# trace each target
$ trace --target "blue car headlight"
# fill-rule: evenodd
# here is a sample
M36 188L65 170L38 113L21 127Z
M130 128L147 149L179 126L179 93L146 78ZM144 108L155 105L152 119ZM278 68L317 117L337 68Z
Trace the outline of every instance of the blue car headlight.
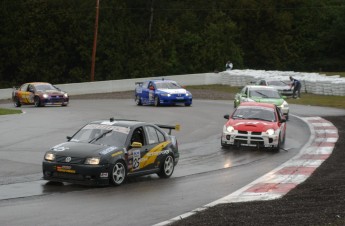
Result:
M163 94L161 94L161 96L166 97L170 97L171 95L172 94L165 93Z

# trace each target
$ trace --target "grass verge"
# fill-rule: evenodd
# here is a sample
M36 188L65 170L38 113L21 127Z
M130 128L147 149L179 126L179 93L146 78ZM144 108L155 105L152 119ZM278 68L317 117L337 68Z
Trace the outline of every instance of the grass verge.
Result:
M10 109L0 108L0 115L16 114L19 114L23 112L20 110L16 110Z
M345 97L343 96L333 96L321 95L305 93L301 93L301 97L300 99L296 99L288 98L287 101L288 103L293 104L310 105L315 106L332 107L336 108L345 109ZM207 90L211 90L221 92L231 93L234 95L240 91L242 87L233 87L225 85L204 85L200 86L189 86L185 88L189 88L192 90L201 90L207 92Z

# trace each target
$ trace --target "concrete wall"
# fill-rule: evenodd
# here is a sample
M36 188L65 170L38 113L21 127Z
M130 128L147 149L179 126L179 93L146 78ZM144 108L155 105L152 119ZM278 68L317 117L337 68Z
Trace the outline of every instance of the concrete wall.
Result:
M157 77L117 80L113 80L94 82L63 84L57 84L56 86L72 95L99 93L104 93L135 90L135 82L141 82L151 78L160 79L162 78L174 80L183 85L203 85L220 84L232 86L243 86L259 79L264 78L275 78L284 80L288 80L290 75L302 81L302 91L305 92L324 95L330 95L345 96L345 78L338 76L326 76L322 74L314 73L308 73L288 71L275 71L253 70L246 69L248 70L237 70L225 71L218 73L188 74L184 75L177 75ZM11 97L12 89L0 89L0 99L10 99Z
M62 90L68 92L69 95L92 94L93 93L104 93L124 91L130 91L135 89L135 82L139 82L147 80L153 78L158 79L162 79L160 78L175 80L183 86L186 85L200 85L221 84L221 75L217 73L205 73L203 74L196 74L178 75L157 77L141 78L135 79L113 80L94 82L75 83L67 84L55 84ZM10 99L12 94L12 89L0 89L0 99Z

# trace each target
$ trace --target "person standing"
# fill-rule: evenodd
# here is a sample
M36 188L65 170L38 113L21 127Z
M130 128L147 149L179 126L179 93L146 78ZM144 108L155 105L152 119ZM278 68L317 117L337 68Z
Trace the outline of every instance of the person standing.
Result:
M225 68L226 66L226 70L232 70L233 66L234 65L230 62L232 61L229 61L227 62Z
M290 75L290 79L291 83L290 88L294 87L293 88L293 98L299 98L300 98L301 83L300 81L296 79L291 76ZM297 97L296 96L296 91L297 93Z

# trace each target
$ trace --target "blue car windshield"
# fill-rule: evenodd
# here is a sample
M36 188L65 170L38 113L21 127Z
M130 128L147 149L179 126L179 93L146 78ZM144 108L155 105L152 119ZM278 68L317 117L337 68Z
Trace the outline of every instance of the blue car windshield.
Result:
M155 83L158 90L159 89L179 89L182 87L178 85L178 84L174 82L170 82L164 81L166 82L157 82Z

